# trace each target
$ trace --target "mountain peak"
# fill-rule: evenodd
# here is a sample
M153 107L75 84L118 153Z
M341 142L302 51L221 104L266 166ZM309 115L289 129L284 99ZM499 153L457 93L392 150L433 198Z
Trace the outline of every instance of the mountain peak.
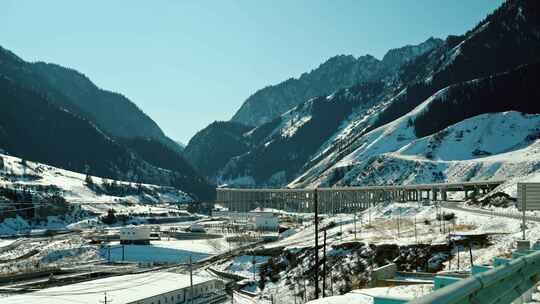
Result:
M407 45L402 47L389 50L384 56L382 60L384 65L392 70L396 70L404 64L421 55L442 45L445 42L441 39L433 37L431 37L421 43L416 45Z

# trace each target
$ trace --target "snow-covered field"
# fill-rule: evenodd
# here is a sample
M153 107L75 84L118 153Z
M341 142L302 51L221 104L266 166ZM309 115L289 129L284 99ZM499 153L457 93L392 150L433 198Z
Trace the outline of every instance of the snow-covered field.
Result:
M20 238L12 242L14 246L11 249L4 246L0 247L0 260L6 261L0 265L0 275L5 275L39 270L44 267L71 266L81 263L85 263L102 260L99 255L97 246L87 244L85 239L76 235L69 235L52 238Z
M78 204L96 211L106 212L111 206L118 207L122 201L127 207L131 204L167 202L187 202L192 200L186 193L172 188L146 184L141 185L150 190L155 190L157 197L153 197L148 195L142 195L114 196L101 193L97 193L89 187L86 182L86 175L66 170L43 164L26 161L26 167L21 163L21 159L16 157L0 154L4 161L5 168L2 170L4 174L0 174L0 187L12 188L22 186L34 187L39 186L53 186L58 187L61 192L63 197L69 202ZM105 179L108 182L113 182L113 180L92 176L92 182L100 187ZM130 185L134 186L134 184L129 182L115 181L120 185ZM38 178L25 178L26 174ZM136 212L138 211L135 209L129 211Z
M167 240L151 241L151 245L124 245L124 257L126 261L138 262L187 263L191 255L193 261L197 261L216 254L222 253L228 249L225 239L194 240ZM111 261L122 261L122 246L117 242L111 242ZM102 258L108 259L108 247L102 247L99 252Z
M338 296L332 296L316 300L310 301L309 304L342 304L346 303L365 304L370 304L374 303L373 298L377 296L406 299L417 298L430 293L432 289L432 285L428 284L420 284L418 285L383 287L362 289L358 290L354 290L346 294Z
M378 205L357 215L355 225L355 216L350 214L339 214L325 217L320 224L321 226L334 225L327 232L327 256L342 256L340 268L348 269L357 267L355 255L350 256L347 250L336 250L340 245L356 241L377 245L394 244L402 246L418 244L442 244L447 242L448 234L463 235L478 235L487 234L491 246L473 248L473 261L474 265L490 264L494 257L508 256L515 245L515 241L521 238L520 220L477 214L465 211L457 211L438 206L415 203L391 203ZM354 290L344 295L325 298L312 303L344 303L348 301L356 303L373 303L373 295L412 298L421 296L431 291L431 284L425 285L376 288ZM299 283L286 283L293 273L281 272L277 282L267 282L263 290L256 286L247 287L246 290L257 293L258 297L248 300L239 298L238 303L270 303L273 296L275 303L303 303L303 297L297 293L302 292L302 286L292 287ZM314 225L295 227L295 233L278 241L264 245L265 248L285 247L286 251L293 253L305 252L303 248L314 248ZM220 270L227 271L251 278L253 268L250 255L236 258L218 266ZM459 254L455 248L450 261L443 263L443 271L458 270L458 254L460 259L459 270L464 271L470 269L470 260L468 248L461 248ZM533 243L540 237L540 223L530 222L528 226L527 235ZM443 233L441 223L436 220L436 214L442 210L446 213L455 213L455 220L445 221ZM307 271L314 260L302 261L302 266L294 269L294 273ZM313 295L313 286L307 281L307 292ZM356 227L356 239L354 233ZM458 235L453 237L459 239ZM256 275L258 281L260 276Z
M92 185L88 184L86 175L53 167L48 165L27 161L23 164L21 159L0 153L4 166L0 171L0 188L18 191L26 191L31 194L35 201L24 201L24 209L19 206L18 211L33 210L40 201L41 197L45 202L53 196L60 196L71 206L70 211L57 216L40 217L39 222L35 221L31 223L17 216L4 219L0 218L0 235L7 235L20 233L35 228L45 229L52 228L61 228L73 223L88 221L83 213L98 214L105 214L110 209L114 209L117 214L149 214L156 215L179 214L186 213L167 203L184 203L192 200L186 193L173 188L146 184L137 185L133 183L112 180L91 176ZM104 191L105 184L130 189L126 195L111 195ZM46 208L53 203L46 203L39 208ZM137 192L138 187L145 190ZM4 198L0 196L0 202Z

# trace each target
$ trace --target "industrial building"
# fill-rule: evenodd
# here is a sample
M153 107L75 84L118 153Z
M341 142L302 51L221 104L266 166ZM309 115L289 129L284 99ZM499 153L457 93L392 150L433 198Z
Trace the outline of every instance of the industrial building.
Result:
M279 220L278 216L273 213L267 212L262 212L258 213L255 213L253 217L252 218L252 224L255 228L256 231L272 231L277 232L279 229Z
M136 226L128 226L120 229L120 244L139 244L146 245L150 244L151 232L152 232L150 227Z
M249 229L256 231L265 232L271 231L272 232L279 232L279 214L272 212L257 211L243 212L217 211L213 211L213 216L227 218L237 223L243 224Z
M92 304L99 303L130 304L168 304L189 303L200 304L211 304L223 302L226 298L224 283L216 278L193 276L193 298L190 294L191 287L189 275L166 272L146 273L111 277L64 286L45 289L27 294L2 298L2 304L51 304L84 303Z

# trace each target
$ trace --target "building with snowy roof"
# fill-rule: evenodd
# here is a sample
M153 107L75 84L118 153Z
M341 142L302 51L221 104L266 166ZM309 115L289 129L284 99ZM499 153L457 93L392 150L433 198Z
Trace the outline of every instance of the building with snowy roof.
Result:
M152 232L150 227L142 226L133 226L132 225L125 227L120 228L120 244L139 244L146 245L150 243L151 233Z
M149 273L128 275L112 277L46 289L26 294L2 298L2 304L65 304L69 303L94 304L103 302L106 294L108 303L121 304L169 304L190 303L190 279L189 275L166 272ZM193 276L193 304L210 304L223 302L226 298L224 283L217 279L197 276Z

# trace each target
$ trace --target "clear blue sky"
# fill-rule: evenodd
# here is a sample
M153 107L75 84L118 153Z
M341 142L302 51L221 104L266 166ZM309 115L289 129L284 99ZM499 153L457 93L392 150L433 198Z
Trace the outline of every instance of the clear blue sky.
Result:
M191 136L214 120L228 120L247 97L259 89L311 70L330 57L339 54L363 55L369 53L380 59L388 49L421 42L431 36L443 38L450 34L462 34L501 4L501 0L452 1L444 0L372 0L330 0L230 1L226 0L144 1L114 1L102 0L82 1L0 0L0 45L15 52L25 60L53 62L79 70L91 78L100 87L125 94L156 121L170 137L187 143Z

